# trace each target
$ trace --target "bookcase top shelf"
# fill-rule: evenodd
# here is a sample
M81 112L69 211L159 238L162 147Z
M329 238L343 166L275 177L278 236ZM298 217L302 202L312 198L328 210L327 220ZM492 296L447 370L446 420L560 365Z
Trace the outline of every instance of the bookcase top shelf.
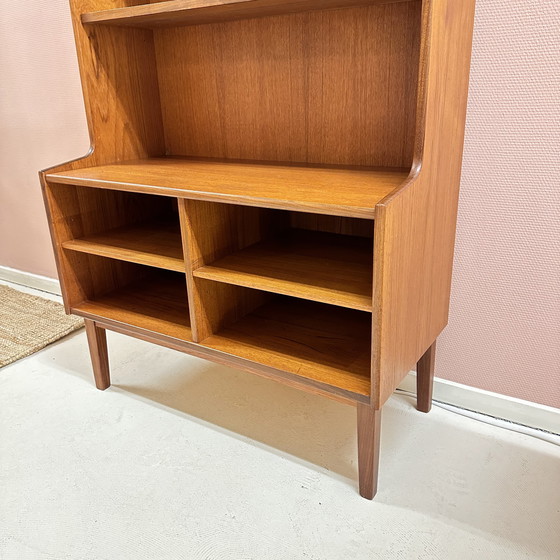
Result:
M402 0L280 0L171 0L152 4L144 4L130 7L105 10L81 14L82 23L154 28L156 27L194 25L217 22L261 17L308 11L331 9L373 4L385 4L406 1Z
M401 168L385 168L379 169L357 168L348 169L255 163L238 163L182 158L153 158L47 174L47 180L57 183L157 194L161 195L279 209L302 211L333 215L373 219L376 204L392 192L406 180L409 171Z

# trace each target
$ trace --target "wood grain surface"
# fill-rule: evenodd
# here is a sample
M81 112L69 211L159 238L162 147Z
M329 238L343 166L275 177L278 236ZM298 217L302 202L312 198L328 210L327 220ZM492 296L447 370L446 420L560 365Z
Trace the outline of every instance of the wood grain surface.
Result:
M101 235L113 230L152 220L160 220L178 223L176 201L163 197L151 197L139 194L71 186L45 182L43 188L58 266L64 302L67 310L86 299L115 289L131 275L137 274L137 270L107 259L96 258L85 253L66 250L65 245L86 237ZM101 251L90 251L99 255ZM116 255L104 254L109 257Z
M372 311L373 242L366 238L300 230L284 230L275 238L255 244L193 271L196 277L243 286L366 311Z
M110 385L110 375L108 351L106 337L106 333L104 329L99 327L94 321L85 318L84 322L92 364L95 383L98 390L106 390Z
M373 499L377 491L379 463L381 418L381 410L376 409L372 406L359 403L357 407L358 460L359 465L359 487L360 495L367 499Z
M292 373L302 377L316 380L326 385L340 388L351 393L370 395L370 314L307 301L281 297L247 315L235 323L204 340L202 344L220 351Z
M188 341L130 325L126 325L110 319L97 317L96 323L106 329L110 330L179 351L223 365L236 368L249 373L273 380L291 387L347 404L355 406L357 402L369 403L369 396L350 393L340 388L326 385L313 379L303 378L285 371L255 363L250 360L231 355ZM93 318L88 312L77 310L76 314L89 318Z
M413 158L420 35L420 1L332 10L245 21L156 30L154 34L167 154L236 159L364 166L403 167L409 172ZM295 194L297 187L286 183L285 194ZM344 205L344 193L339 204Z
M84 26L81 21L81 14L94 9L105 9L130 6L139 2L117 0L70 0L72 16L88 125L92 142L92 149L88 155L88 164L93 165L145 157L165 155L164 131L161 113L153 33L149 30L99 26ZM82 167L86 162L82 159L64 165L73 168Z
M374 377L372 401L380 408L401 381L435 340L447 323L448 317L459 186L460 180L475 0L425 0L423 14L424 37L420 70L422 75L419 99L419 118L415 165L410 180L376 206L375 224L374 321L373 365Z
M171 224L164 222L150 222L139 225L126 226L106 231L101 234L87 236L62 242L62 248L102 256L184 273L185 269L179 223Z
M434 342L447 322L475 0L288 0L165 0L70 0L92 150L85 156L40 173L66 309L85 316L97 385L103 389L109 382L105 327L278 380L302 389L358 404L359 493L370 499L376 491L381 406L417 361L419 370L419 410L428 410L433 371ZM159 220L174 227L153 226Z
M186 261L187 278L194 342L200 342L218 330L237 320L261 305L271 298L267 294L253 290L246 290L236 286L206 280L194 277L194 271L205 264L256 242L267 232L276 229L278 214L270 210L211 203L202 201L180 200L179 206Z
M402 184L408 175L401 169L370 170L260 164L256 163L236 163L180 158L155 158L102 166L57 172L47 174L47 180L58 183L156 194L200 200L217 201L263 207L291 209L345 216L373 218L375 205Z
M405 1L407 0L321 0L320 6L315 0L170 0L124 8L120 8L86 13L82 15L82 23L95 23L109 25L118 25L140 27L151 27L181 25L192 25L228 21L240 19L266 17L267 16L305 11L333 9L366 4L379 4Z
M427 413L427 412L431 411L435 362L436 348L436 343L434 342L418 361L417 366L417 408L419 411Z
M85 314L117 322L123 326L130 325L183 340L192 340L184 276L179 274L167 272L157 272L140 281L126 285L105 295L95 298L89 299L74 307L72 311L78 314Z

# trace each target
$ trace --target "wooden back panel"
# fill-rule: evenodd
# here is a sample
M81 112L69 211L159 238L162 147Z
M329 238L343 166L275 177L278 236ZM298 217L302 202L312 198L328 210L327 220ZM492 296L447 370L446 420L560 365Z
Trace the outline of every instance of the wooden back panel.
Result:
M167 154L223 158L349 165L411 167L413 155L421 14L421 1L311 12L223 23L154 30Z
M305 229L315 231L320 231L345 235L364 237L369 238L373 238L374 226L372 220L325 215L323 214L314 214L299 212L289 212L290 223L290 227L298 229Z
M423 15L423 39L418 133L414 168L409 181L377 206L375 219L373 369L372 401L377 408L382 405L447 324L463 144L475 0L424 0Z

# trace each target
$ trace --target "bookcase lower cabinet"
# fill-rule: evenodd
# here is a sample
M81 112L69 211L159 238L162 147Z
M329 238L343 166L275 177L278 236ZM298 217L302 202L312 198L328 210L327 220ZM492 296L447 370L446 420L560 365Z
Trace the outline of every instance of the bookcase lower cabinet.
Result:
M356 406L360 494L371 499L376 493L382 406L411 368L417 367L418 410L430 411L436 339L447 322L467 92L474 0L303 0L289 3L261 0L140 2L136 0L70 0L92 149L86 157L42 171L40 175L66 311L84 316L96 387L104 390L111 384L105 330L112 330L263 376Z

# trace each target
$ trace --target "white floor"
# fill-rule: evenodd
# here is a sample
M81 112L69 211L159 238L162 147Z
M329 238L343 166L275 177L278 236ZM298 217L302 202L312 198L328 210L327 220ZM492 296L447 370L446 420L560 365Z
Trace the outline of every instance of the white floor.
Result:
M161 559L216 560L367 559L560 559L560 446L434 408L428 416L415 411L413 399L396 394L384 408L379 492L373 503L358 497L354 408L299 392L276 383L115 334L109 334L113 387L102 393L93 387L84 331L79 331L45 350L0 370L0 560L124 560Z

